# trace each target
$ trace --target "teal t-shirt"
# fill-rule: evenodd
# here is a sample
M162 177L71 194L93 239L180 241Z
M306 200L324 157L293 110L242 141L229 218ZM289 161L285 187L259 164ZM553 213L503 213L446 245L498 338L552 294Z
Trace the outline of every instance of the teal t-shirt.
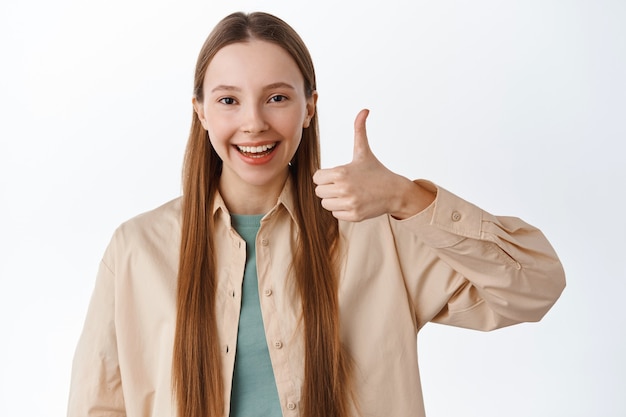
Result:
M239 322L231 400L230 417L281 417L282 413L269 353L261 311L258 287L255 244L257 235L263 215L231 215L232 225L238 233L246 242L246 263L243 282L241 312Z

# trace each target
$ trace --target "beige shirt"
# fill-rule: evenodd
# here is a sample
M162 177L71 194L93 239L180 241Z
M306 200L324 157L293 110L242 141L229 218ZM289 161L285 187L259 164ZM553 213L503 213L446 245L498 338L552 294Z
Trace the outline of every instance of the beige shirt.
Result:
M486 331L520 322L540 320L564 289L564 271L554 251L540 231L517 218L493 216L439 187L436 199L426 210L401 222L386 215L358 223L340 222L342 260L339 289L342 339L354 362L354 380L360 413L364 416L425 416L417 359L417 332L429 321ZM126 222L116 230L101 262L84 328L75 354L68 410L68 417L101 416L170 417L176 414L171 387L172 348L175 329L176 291L181 221L181 203L180 198ZM271 360L284 416L300 416L300 392L303 381L303 346L299 299L289 267L292 257L292 243L298 231L293 214L294 199L287 185L274 208L263 218L257 238L257 264L260 301ZM218 321L227 407L230 398L246 251L244 242L233 229L224 201L218 195L214 208L219 279L217 297Z

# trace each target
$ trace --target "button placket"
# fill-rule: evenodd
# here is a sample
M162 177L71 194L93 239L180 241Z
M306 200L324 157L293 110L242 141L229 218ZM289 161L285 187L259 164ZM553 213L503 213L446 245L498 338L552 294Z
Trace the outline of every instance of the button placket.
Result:
M293 391L291 366L289 362L289 355L292 348L291 344L285 344L284 340L288 340L281 327L282 316L277 312L276 298L279 293L274 293L274 284L272 277L276 275L277 268L273 261L271 240L274 236L273 222L267 222L259 232L257 239L257 258L259 293L262 298L261 307L265 325L266 336L270 355L277 381L277 387L280 396L283 400L281 405L286 415L294 416L298 415L297 396Z

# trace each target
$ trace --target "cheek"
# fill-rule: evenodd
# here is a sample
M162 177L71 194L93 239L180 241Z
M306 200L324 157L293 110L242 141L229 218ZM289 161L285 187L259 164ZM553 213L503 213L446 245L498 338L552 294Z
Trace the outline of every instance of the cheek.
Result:
M210 143L213 148L217 153L221 154L223 153L226 146L226 144L222 136L219 135L219 133L212 131L214 130L209 130L211 131L208 131L208 139Z
M214 146L219 146L219 143L224 141L229 135L229 126L226 122L225 124L223 119L218 118L212 119L206 119L206 125L205 127Z
M226 140L223 138L225 137L223 133L218 126L213 125L215 124L209 124L207 131L208 135L207 139L210 143L211 147L220 155L220 158L223 158L226 147Z
M290 132L290 136L298 139L299 140L302 135L303 128L308 127L307 118L303 115L301 111L294 111L290 116L282 120L281 126L282 132Z

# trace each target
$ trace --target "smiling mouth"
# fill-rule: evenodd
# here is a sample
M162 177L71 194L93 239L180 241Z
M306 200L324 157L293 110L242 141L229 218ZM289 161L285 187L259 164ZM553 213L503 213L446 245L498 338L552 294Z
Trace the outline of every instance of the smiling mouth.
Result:
M270 153L276 148L277 142L258 146L243 146L235 145L239 152L248 157L255 158L260 158Z

